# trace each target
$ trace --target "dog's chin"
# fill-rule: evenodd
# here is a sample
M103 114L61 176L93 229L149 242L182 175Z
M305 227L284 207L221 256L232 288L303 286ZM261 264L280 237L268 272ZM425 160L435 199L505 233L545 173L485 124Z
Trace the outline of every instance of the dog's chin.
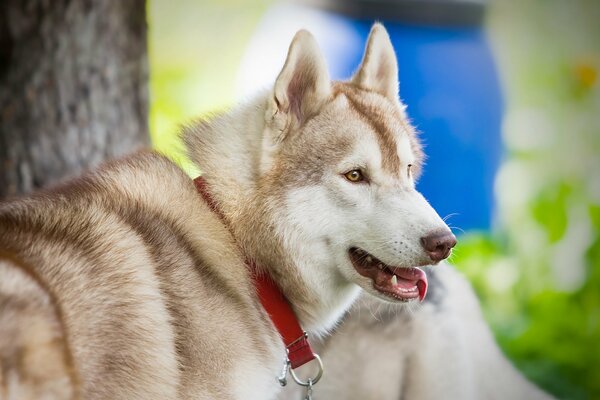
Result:
M353 267L360 276L368 278L367 280L363 279L356 283L369 293L381 299L392 302L408 302L417 300L421 301L425 298L427 291L427 277L424 271L417 267L395 266L389 265L384 263L368 252L357 247L353 247L348 250L348 255Z

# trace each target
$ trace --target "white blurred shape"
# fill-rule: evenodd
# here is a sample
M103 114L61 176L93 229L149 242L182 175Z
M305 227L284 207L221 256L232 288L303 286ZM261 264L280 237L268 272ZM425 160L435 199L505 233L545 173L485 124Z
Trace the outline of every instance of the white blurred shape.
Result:
M595 205L600 205L600 178L597 173L589 173L586 178L587 184L587 192L590 199ZM592 168L592 171L600 171L600 166L597 159L594 163L595 164Z
M533 165L524 161L513 159L504 163L499 170L495 183L495 188L496 198L498 199L499 205L504 213L510 213L515 210L524 210L532 197L541 189L543 181L537 175Z
M524 108L511 111L507 115L504 122L503 131L505 141L509 149L519 151L531 151L538 152L544 149L551 148L554 144L556 140L557 130L551 120L549 119L546 111L533 108Z
M509 259L501 259L496 261L487 269L485 277L490 288L496 292L502 293L507 291L515 285L519 277L519 273L515 262Z
M332 61L351 52L358 46L363 46L360 35L356 32L348 21L329 13L298 4L284 4L275 5L266 13L257 30L250 42L243 57L236 81L235 90L236 98L241 99L251 97L257 92L272 86L285 61L289 45L296 32L301 29L306 29L314 35L324 55L328 56L328 62L332 75L337 75L331 69Z
M586 253L593 239L593 230L587 214L587 211L583 205L578 205L570 208L568 214L568 226L563 238L552 248L552 256L550 259L550 263L556 286L559 290L568 291L573 291L577 289L585 282L586 274Z

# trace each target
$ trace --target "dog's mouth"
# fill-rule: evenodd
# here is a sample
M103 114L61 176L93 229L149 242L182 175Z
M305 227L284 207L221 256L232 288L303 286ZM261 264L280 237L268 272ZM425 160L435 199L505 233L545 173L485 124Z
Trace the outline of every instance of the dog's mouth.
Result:
M427 277L424 271L416 267L396 267L385 264L374 256L363 250L356 247L349 248L349 256L356 271L361 275L370 278L373 283L373 288L384 295L403 301L408 301L418 299L421 301L425 298L427 290Z

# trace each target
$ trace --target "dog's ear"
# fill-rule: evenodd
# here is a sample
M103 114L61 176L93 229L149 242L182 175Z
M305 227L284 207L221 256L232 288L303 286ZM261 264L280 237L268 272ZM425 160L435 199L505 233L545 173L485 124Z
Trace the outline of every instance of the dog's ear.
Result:
M316 114L331 94L331 85L326 63L312 34L305 30L299 30L292 40L284 66L275 83L266 121L279 131L282 136L293 126L302 125L307 119Z
M392 100L398 100L398 68L396 56L388 34L385 28L380 23L375 23L372 28L369 35L366 48L361 65L351 80L354 84L363 89L376 92Z

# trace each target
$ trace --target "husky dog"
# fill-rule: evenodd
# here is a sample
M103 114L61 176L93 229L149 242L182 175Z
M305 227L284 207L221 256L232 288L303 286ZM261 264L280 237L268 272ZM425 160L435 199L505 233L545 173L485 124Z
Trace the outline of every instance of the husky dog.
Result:
M311 335L326 335L362 292L392 303L413 302L426 296L427 276L418 266L435 264L448 256L456 241L450 230L414 187L422 161L421 147L399 101L396 59L388 35L381 25L373 26L362 64L349 82L331 82L324 61L312 36L306 31L297 32L273 90L229 112L186 128L183 136L190 155L201 170L218 212L199 196L192 181L170 161L155 153L142 153L111 163L78 179L46 191L0 204L0 397L9 399L58 398L111 399L274 399L279 389L276 381L286 349L258 298L246 260L253 260L262 273L270 275L288 299L301 325Z
M315 398L331 399L392 400L406 399L435 400L440 399L459 400L547 400L551 398L524 378L503 355L482 315L477 298L470 285L460 273L446 263L433 267L426 267L430 287L424 303L409 307L400 307L364 296L359 299L334 333L318 342L316 349L327 367L327 373L313 391ZM280 395L279 399L302 398L297 388L289 386Z

